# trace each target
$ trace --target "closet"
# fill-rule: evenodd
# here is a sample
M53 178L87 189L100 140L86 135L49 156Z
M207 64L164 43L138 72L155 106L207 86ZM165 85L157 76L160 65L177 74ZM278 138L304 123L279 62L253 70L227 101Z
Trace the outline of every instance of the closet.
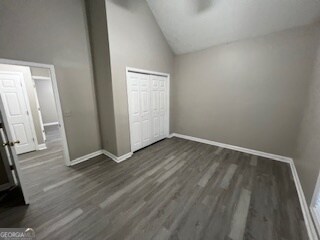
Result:
M132 152L140 149L169 136L169 74L162 74L138 71L136 70L127 70L127 86L128 96L129 116L130 132L131 150Z

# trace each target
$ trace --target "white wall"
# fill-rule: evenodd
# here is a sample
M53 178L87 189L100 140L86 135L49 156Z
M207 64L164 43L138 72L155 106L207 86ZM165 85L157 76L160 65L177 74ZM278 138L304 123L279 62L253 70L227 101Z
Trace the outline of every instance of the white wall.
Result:
M36 89L37 93L43 121L44 124L53 123L59 122L58 121L58 117L55 102L53 90L51 81L49 80L35 80Z
M320 167L320 40L318 40L318 45L317 58L314 66L313 77L309 89L307 104L304 108L304 115L302 123L300 127L300 132L298 138L297 144L297 148L294 156L294 160L301 183L304 192L307 200L310 204L316 184L319 173Z
M36 79L34 80L36 88L39 103L41 110L42 119L44 124L51 123L57 123L58 121L58 116L56 106L53 89L51 77L50 69L45 68L31 67L30 69L33 77L39 77L50 78L50 80L40 80Z
M110 59L109 42L106 11L106 4L105 0L86 0L88 23L92 57L97 102L101 140L101 148L115 155L117 154L117 145L116 134L115 119L114 104L111 72Z
M320 30L318 26L307 26L260 37L217 46L198 52L176 56L171 98L172 102L171 116L173 132L271 153L292 157L294 154L299 125L301 121L307 95L308 86L310 81L317 48Z
M107 18L109 38L113 94L116 125L117 155L119 156L130 152L130 141L128 103L126 87L126 67L131 67L161 72L172 73L174 55L166 41L166 40L145 0L125 1L111 0L107 0Z
M41 1L37 0L17 1L0 1L0 57L3 58L49 64L53 64L55 68L63 115L69 149L70 157L72 160L79 157L96 151L101 149L100 135L93 78L91 55L87 27L87 19L83 0L52 1L48 0Z

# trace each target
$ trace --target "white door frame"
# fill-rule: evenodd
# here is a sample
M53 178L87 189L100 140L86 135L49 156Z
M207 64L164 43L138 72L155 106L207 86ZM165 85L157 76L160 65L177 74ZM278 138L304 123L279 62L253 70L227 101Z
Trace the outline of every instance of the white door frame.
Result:
M169 137L170 129L170 74L168 73L164 73L160 72L152 71L141 69L130 67L126 67L126 77L127 97L128 107L129 123L129 127L130 131L129 135L131 135L131 121L129 101L129 91L128 84L129 74L127 73L132 72L145 74L156 75L166 77L168 81L167 84L167 92L168 90L167 97L167 106L168 112L167 116L168 128L166 133L166 137ZM131 136L129 136L130 138L130 147L132 153L133 151L131 141Z
M41 150L46 149L46 136L44 128L43 120L41 111L39 102L38 95L36 87L35 79L32 75L33 86L35 98L36 102L37 110L39 116L40 124L41 129L44 142L44 146L40 149L38 144L37 149L37 150Z
M66 166L71 166L71 164L68 146L67 140L64 123L62 110L57 81L55 73L55 69L54 65L50 64L46 64L31 62L15 60L6 59L0 58L0 64L20 65L21 66L33 67L46 68L50 70L52 84L54 95L58 117L60 127L60 131L62 139L64 153L64 157Z
M315 188L312 198L310 206L310 210L313 220L315 224L315 226L318 232L319 235L320 233L320 217L319 213L316 209L316 205L317 199L318 198L320 197L320 170L319 172Z

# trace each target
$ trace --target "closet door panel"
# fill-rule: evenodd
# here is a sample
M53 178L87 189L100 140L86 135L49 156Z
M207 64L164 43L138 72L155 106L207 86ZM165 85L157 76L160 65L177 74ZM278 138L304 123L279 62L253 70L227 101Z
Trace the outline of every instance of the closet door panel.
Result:
M152 89L151 87L152 111L151 115L152 117L152 139L154 143L160 139L160 128L159 109L159 98L160 98L158 89L159 87L158 77L151 75L150 77L151 81Z
M159 93L156 91L158 90L153 89L152 92L152 121L153 124L152 129L152 134L153 140L155 143L159 137L159 118L158 114L159 110Z
M158 79L159 85L158 89L159 95L159 113L158 111L159 119L159 135L160 139L162 139L166 137L166 128L167 110L167 78L165 77L160 77L159 75Z
M133 152L134 151L141 148L142 146L142 138L141 134L142 130L141 118L140 89L140 80L138 75L133 73L129 73L131 74L128 74L128 82L127 80L128 88L129 109L130 121L130 137L132 148Z
M149 75L141 74L140 75L140 93L141 111L141 115L142 133L141 131L142 139L142 147L146 146L152 143L151 138L151 113L150 92L150 86Z

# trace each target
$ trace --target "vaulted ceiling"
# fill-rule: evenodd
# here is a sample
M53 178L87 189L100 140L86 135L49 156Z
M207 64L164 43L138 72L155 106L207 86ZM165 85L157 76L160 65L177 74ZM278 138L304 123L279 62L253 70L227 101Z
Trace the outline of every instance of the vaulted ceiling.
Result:
M320 20L320 0L147 0L148 4L173 51L177 54L181 54L195 51L207 48L212 46L280 31L298 26L314 23Z

